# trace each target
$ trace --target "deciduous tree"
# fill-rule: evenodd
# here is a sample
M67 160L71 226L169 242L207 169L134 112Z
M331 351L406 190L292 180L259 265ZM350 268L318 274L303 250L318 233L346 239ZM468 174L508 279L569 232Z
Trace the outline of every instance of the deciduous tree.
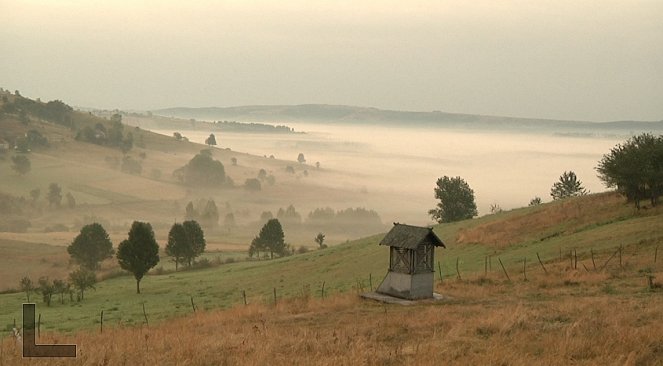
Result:
M562 199L569 197L586 195L589 192L582 186L582 182L578 180L576 174L572 171L566 171L559 177L559 181L553 184L550 194L554 200Z
M440 223L447 222L452 222L471 218L477 215L477 209L475 201L474 192L470 187L468 183L460 177L452 177L444 176L437 180L437 185L434 190L436 198L440 200L436 208L429 211L429 213L433 219Z
M108 234L101 224L97 223L92 223L83 227L73 241L67 248L67 251L73 260L79 264L84 268L93 271L99 269L100 262L113 256L114 251Z
M136 291L140 295L140 282L146 273L159 262L159 247L154 237L154 233L152 227L149 223L134 221L128 234L128 238L118 245L117 257L120 267L132 273L136 280Z

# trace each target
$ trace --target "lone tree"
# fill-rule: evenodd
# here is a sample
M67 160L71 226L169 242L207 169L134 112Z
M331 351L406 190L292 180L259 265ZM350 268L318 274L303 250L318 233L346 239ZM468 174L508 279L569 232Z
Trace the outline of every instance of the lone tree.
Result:
M182 263L188 258L192 256L193 249L188 240L184 226L179 223L174 223L170 230L168 237L168 243L166 246L165 251L167 255L173 257L176 267L175 271L177 271L179 263Z
M128 238L119 244L117 252L117 258L121 268L133 273L136 280L136 289L138 294L140 294L140 282L146 273L159 262L159 254L158 256L159 247L154 237L154 233L152 227L149 223L134 221L128 234Z
M212 134L214 133L210 134L208 138L205 140L205 144L209 145L210 147L218 145L214 134Z
M49 186L48 199L49 203L49 207L55 206L58 208L60 207L62 199L62 190L60 186L56 183L51 183Z
M73 241L67 248L67 251L73 260L86 269L92 271L99 269L101 263L104 259L111 258L115 254L108 234L102 226L98 223L92 223L83 227Z
M21 291L25 292L27 297L27 302L30 302L30 295L35 289L34 285L32 281L28 276L24 277L20 280L20 287Z
M551 189L550 194L554 200L563 199L569 197L586 195L589 192L582 186L582 182L578 180L576 174L572 171L565 172L559 177L559 182L554 183Z
M603 156L596 169L599 177L607 187L614 188L626 197L628 202L633 202L635 207L639 209L641 200L648 198L653 206L657 206L659 197L663 194L663 135L655 136L646 133L629 138L624 144L619 144L611 149L610 153Z
M219 186L226 182L225 168L221 162L212 158L211 154L207 150L196 155L184 166L178 169L173 173L179 180L188 185L203 186Z
M12 164L12 169L16 171L19 175L24 175L28 173L31 169L31 163L27 156L23 155L16 155L11 158L13 165Z
M284 233L281 225L278 219L270 219L261 229L258 236L254 238L249 249L249 254L251 257L254 253L258 253L258 258L260 250L268 251L272 260L275 253L278 255L282 256L286 254L286 246L284 240Z
M325 236L322 232L319 232L315 238L315 242L319 245L319 249L323 249L328 247L326 246L328 245L324 244Z
M303 153L299 153L298 156L297 161L302 164L306 162L306 161L305 157Z
M201 255L205 251L206 243L204 236L204 232L198 222L194 220L189 220L182 223L187 239L188 245L191 249L186 252L187 256L184 258L190 267L195 258Z
M55 288L53 284L48 277L40 277L38 281L39 287L39 291L42 295L43 302L50 306L51 302L52 296L55 292Z
M540 197L536 196L537 197L532 198L529 203L528 206L534 206L542 204L542 201Z
M81 268L69 274L69 279L74 288L78 289L80 293L80 299L84 301L84 292L89 288L95 289L94 285L97 281L95 273L91 271L84 268Z
M440 200L436 208L429 211L429 213L433 219L440 223L447 222L452 222L471 218L477 215L477 209L475 201L474 192L470 187L467 182L460 177L451 178L447 176L437 179L437 186L434 190L436 198Z

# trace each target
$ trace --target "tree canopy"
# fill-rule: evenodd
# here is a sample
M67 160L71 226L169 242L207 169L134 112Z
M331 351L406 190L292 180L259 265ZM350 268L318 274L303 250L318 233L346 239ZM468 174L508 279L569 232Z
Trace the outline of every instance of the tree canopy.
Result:
M12 169L16 171L19 175L24 175L28 173L31 169L31 163L28 157L24 155L16 155L11 157L12 163Z
M433 219L440 223L447 222L452 222L471 218L477 215L477 209L475 201L474 192L470 187L468 183L460 177L453 177L443 176L437 180L437 185L434 189L435 197L440 200L436 208L429 211L429 213Z
M83 227L73 241L67 248L67 251L73 260L79 264L84 268L93 271L99 269L100 262L113 256L114 252L109 236L103 226L98 223L92 223Z
M210 134L208 138L205 140L205 144L209 145L210 147L212 146L216 146L217 144L217 143L214 133Z
M657 205L659 196L663 193L663 135L656 136L646 133L632 137L625 142L612 148L610 152L602 157L596 169L600 178L608 188L615 188L639 209L641 200L648 197L653 207Z
M48 196L47 197L49 202L49 206L55 206L59 208L61 204L62 198L62 190L60 186L56 183L51 183L49 186Z
M572 171L565 172L559 177L559 181L554 183L551 189L550 196L555 200L561 199L569 197L586 195L589 192L582 186L582 182L578 180L576 174Z
M270 258L273 258L274 254L281 256L287 255L287 250L284 238L284 233L281 225L278 219L270 219L261 229L258 236L253 239L249 249L249 255L252 256L256 253L259 258L260 251L270 252Z
M226 181L225 169L223 165L220 161L216 160L208 153L203 153L201 152L193 157L186 165L181 168L177 169L174 173L184 184L198 186L216 186L223 185Z
M86 289L90 288L94 289L94 286L97 281L95 273L91 271L84 268L81 268L69 274L69 279L71 283L74 287L80 291L80 299L84 301L84 293Z
M134 221L128 234L128 239L124 240L118 247L117 254L118 261L121 268L132 273L136 280L136 285L137 293L140 293L140 282L145 274L159 262L159 254L158 256L159 247L154 237L154 233L152 227L149 223Z
M181 263L188 257L190 257L193 250L189 242L183 225L179 223L175 223L171 228L168 235L168 242L165 249L166 255L173 257L177 271L179 263Z

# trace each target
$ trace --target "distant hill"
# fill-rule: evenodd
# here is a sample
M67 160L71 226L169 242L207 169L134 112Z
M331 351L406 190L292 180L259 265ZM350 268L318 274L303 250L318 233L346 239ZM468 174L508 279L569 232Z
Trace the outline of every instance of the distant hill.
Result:
M437 111L423 112L384 110L375 108L339 105L306 104L304 105L263 105L228 107L189 108L183 107L156 110L151 112L162 116L208 120L229 120L280 123L285 122L309 122L354 124L358 123L369 124L406 124L418 126L481 129L513 129L517 130L544 129L560 132L588 131L619 132L659 131L663 133L663 121L622 121L600 122L523 118L452 113Z

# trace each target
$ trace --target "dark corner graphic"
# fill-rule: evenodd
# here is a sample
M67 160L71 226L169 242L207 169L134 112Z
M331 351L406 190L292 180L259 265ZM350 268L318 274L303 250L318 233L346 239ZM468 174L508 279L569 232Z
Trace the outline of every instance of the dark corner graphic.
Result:
M35 315L36 305L33 303L23 303L23 357L76 357L77 353L77 345L73 344L65 345L40 345L36 344L36 336Z

